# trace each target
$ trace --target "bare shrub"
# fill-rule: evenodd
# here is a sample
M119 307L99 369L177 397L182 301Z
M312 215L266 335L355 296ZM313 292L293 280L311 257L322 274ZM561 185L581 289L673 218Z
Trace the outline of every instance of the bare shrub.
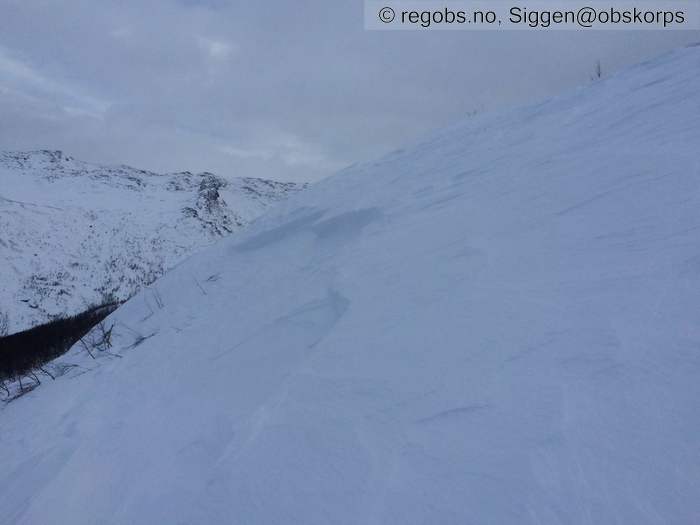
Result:
M101 321L90 332L80 339L80 343L81 345L93 359L95 359L94 350L101 352L107 352L112 346L111 338L114 325L111 325L108 329L105 322Z

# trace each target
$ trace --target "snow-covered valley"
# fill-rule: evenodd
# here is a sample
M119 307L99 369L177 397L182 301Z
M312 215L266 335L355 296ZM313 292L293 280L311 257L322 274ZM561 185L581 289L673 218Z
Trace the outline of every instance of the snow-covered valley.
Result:
M0 408L0 518L11 524L392 524L635 525L700 523L700 56L700 47L687 47L534 106L496 114L479 115L372 163L354 166L286 200L241 232L193 255L157 281L157 291L147 287L111 315L115 358L90 359L77 346L59 361L81 366ZM6 196L1 209L29 210L19 225L33 236L33 221L48 221L46 208L22 208L22 195ZM179 206L163 223L187 222ZM157 199L130 205L159 210ZM71 220L57 226L69 240ZM119 253L134 233L123 232ZM185 227L207 230L199 221Z
M303 184L286 183L250 178L226 178L209 173L188 173L158 174L125 166L109 167L81 162L58 151L0 152L0 316L7 316L9 332L15 332L46 321L55 316L74 314L92 305L112 300L124 300L195 251L244 226L272 205L303 188Z

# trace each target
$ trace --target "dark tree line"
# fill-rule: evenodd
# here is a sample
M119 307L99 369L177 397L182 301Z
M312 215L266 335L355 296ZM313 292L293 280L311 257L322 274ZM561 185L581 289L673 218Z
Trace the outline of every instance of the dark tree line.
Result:
M54 378L45 366L48 362L62 355L88 334L93 327L100 325L99 335L102 339L102 348L110 347L111 328L107 330L101 322L117 307L119 303L110 303L91 308L76 315L57 319L24 331L0 337L0 386L9 396L10 392L5 383L18 381L22 392L22 378L32 377L36 383L40 382L36 372L41 372Z

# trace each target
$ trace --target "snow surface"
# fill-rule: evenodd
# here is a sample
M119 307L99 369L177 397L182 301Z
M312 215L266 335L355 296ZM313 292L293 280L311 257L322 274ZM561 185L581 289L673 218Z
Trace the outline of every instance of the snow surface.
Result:
M109 167L82 162L57 151L0 152L0 315L8 314L11 333L47 321L55 315L75 314L109 298L124 300L132 296L145 284L149 284L190 254L241 228L283 198L303 188L303 184L285 183L249 178L225 178L209 173L189 173L158 174L125 166Z
M157 283L165 307L153 308L153 289L145 290L113 314L116 357L92 361L76 349L68 357L92 369L50 381L0 410L0 515L6 524L153 524L692 524L700 521L700 46L677 51L543 104L507 113L476 117L372 164L353 167L291 199L244 232L186 260Z

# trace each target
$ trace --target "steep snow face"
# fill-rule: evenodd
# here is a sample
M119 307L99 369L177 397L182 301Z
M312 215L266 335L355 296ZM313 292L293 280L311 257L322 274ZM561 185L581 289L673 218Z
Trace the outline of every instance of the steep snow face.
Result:
M577 91L523 110L472 119L372 164L352 168L289 200L246 230L185 261L157 283L163 307L154 307L154 290L144 290L113 315L115 352L124 357L92 361L77 350L63 359L95 370L51 381L0 410L0 513L9 524L90 523L519 524L691 524L700 519L700 48L683 49Z
M188 172L162 175L125 166L109 167L88 164L64 155L59 151L0 153L0 314L9 316L10 331L17 331L48 320L52 316L76 313L108 297L122 300L132 296L142 285L150 283L191 253L238 229L260 214L272 204L301 189L302 185L247 178L226 179L209 173L192 174Z

